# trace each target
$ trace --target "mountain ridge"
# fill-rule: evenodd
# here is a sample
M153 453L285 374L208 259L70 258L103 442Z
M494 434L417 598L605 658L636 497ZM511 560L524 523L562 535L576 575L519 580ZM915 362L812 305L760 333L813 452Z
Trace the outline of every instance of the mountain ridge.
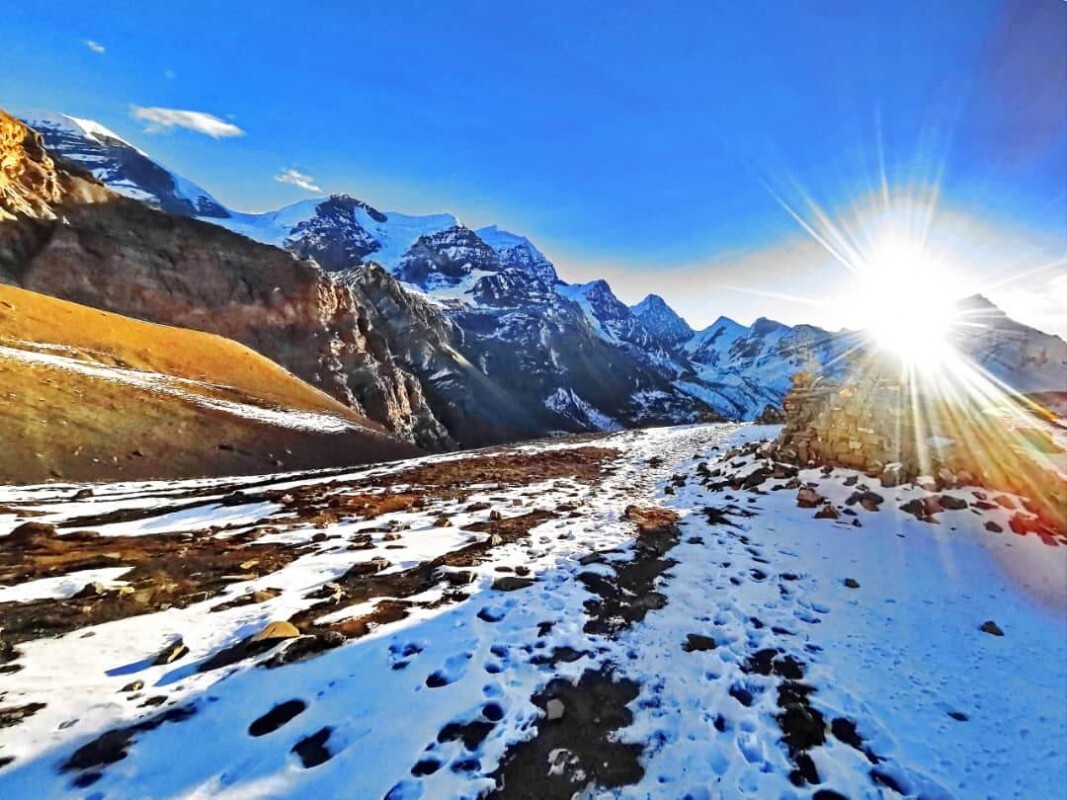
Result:
M781 403L792 373L803 368L840 374L854 348L869 346L856 331L832 333L811 325L790 326L761 316L746 327L725 316L701 330L693 330L660 296L652 294L630 308L619 300L604 279L571 285L559 278L556 268L528 238L491 225L470 230L454 214L412 215L381 211L365 201L341 193L297 202L273 212L246 214L231 211L201 220L314 260L343 283L353 283L358 270L377 263L451 322L449 344L482 370L496 369L499 380L527 388L522 407L547 407L564 429L577 418L609 420L622 425L645 424L652 420L680 422L713 416L748 420ZM960 339L960 348L1004 381L1033 390L1058 389L1056 367L1067 362L1054 336L1002 325L996 330ZM622 362L635 380L626 390L616 380L614 396L593 389ZM541 376L533 384L515 372L521 365ZM654 396L655 414L638 406ZM505 353L514 366L500 366ZM563 399L573 396L581 400L569 405ZM547 380L550 367L556 371L555 380ZM572 351L561 363L561 349ZM551 424L537 430L550 434Z

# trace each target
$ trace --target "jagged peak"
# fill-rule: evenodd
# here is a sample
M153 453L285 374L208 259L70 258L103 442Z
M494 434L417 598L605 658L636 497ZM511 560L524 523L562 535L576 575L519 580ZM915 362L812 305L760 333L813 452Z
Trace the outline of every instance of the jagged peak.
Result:
M650 293L645 298L635 305L630 306L631 310L636 313L641 309L663 309L673 311L664 299L659 294Z
M357 209L362 209L376 222L383 223L387 221L387 215L365 202L346 193L333 193L316 203L316 210L329 211L335 209L354 214Z

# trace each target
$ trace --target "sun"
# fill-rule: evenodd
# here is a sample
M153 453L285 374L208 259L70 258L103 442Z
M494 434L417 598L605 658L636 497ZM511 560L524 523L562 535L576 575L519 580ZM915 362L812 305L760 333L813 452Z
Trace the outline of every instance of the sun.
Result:
M933 369L941 365L952 352L950 336L957 321L957 285L951 269L944 259L928 251L919 240L900 235L886 235L874 242L857 268L843 301L849 304L848 310L856 325L868 334L877 348L895 355L908 368Z

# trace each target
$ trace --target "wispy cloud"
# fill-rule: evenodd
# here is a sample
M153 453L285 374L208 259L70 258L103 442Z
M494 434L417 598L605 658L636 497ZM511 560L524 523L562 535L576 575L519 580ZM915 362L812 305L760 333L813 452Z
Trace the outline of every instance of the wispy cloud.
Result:
M292 168L287 168L273 178L275 181L296 186L310 192L320 192L323 190L313 182L316 180L311 176L300 172Z
M172 69L165 69L163 74L166 79L171 80L175 79L177 77L177 73Z
M83 41L85 46L93 52L97 54L104 54L106 51L106 47L95 40L89 39Z
M152 133L169 130L176 127L185 129L215 138L234 137L243 135L244 131L237 126L205 112L155 107L133 106L131 112L133 117L146 123L146 131Z

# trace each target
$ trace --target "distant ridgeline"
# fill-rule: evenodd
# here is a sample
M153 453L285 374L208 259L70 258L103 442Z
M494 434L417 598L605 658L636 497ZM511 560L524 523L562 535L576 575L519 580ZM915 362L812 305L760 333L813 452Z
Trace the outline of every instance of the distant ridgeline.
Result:
M887 487L914 481L934 491L966 485L981 486L1027 498L1010 523L1016 533L1034 532L1044 537L1067 536L1067 483L1053 461L1065 452L1051 434L1054 424L1037 409L1005 395L998 403L966 392L925 391L916 383L879 376L866 376L838 384L800 373L793 377L793 387L784 400L784 428L776 444L779 458L803 465L833 465L861 470ZM934 502L915 510L917 516L931 520L940 507ZM1007 505L1010 498L992 498Z

